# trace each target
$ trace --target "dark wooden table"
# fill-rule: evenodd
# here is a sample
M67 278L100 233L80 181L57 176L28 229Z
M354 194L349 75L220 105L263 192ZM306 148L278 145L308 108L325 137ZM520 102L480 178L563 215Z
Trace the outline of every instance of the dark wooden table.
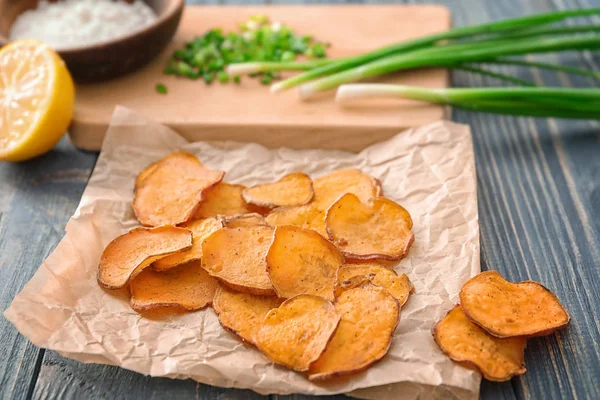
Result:
M476 154L481 231L482 269L497 269L512 281L532 279L542 282L560 297L573 318L569 328L555 336L531 340L526 351L527 374L506 383L482 383L481 398L489 399L600 399L600 128L597 122L506 117L455 111L453 120L471 125ZM0 308L4 310L63 236L65 224L74 211L97 159L97 154L78 151L64 138L49 154L21 164L0 164ZM191 381L150 378L120 368L98 365L85 365L35 347L4 318L0 318L0 397L8 399L52 398L219 399L257 399L262 397L250 391L215 388ZM444 0L451 9L455 26L566 8L600 7L600 0ZM599 85L590 79L534 70L508 68L504 70L540 84L589 87ZM600 54L549 56L550 61L600 70ZM455 86L480 86L498 83L465 73L453 75ZM279 399L306 399L298 396L270 396ZM229 4L229 0L209 1L213 4ZM289 3L305 3L301 0L290 0Z

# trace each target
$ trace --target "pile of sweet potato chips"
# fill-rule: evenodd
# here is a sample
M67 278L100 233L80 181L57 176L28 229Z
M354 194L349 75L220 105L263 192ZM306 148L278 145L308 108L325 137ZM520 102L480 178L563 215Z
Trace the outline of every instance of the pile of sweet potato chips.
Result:
M452 309L433 329L434 339L445 354L455 361L480 371L485 378L492 381L505 381L527 372L523 361L527 338L548 335L566 326L571 319L555 295L539 283L532 281L513 283L506 281L497 271L486 271L468 280L463 286L459 295L461 304Z
M138 221L144 226L117 237L104 250L98 268L98 282L105 289L129 288L131 308L139 312L157 308L176 308L186 311L196 311L212 305L223 327L259 350L276 363L304 373L313 381L362 371L386 355L400 317L400 311L414 288L406 274L398 275L390 265L405 257L414 239L411 216L402 206L382 196L382 187L376 179L355 169L339 170L314 179L301 172L291 173L272 183L248 187L223 182L225 172L208 169L191 153L176 152L152 164L139 174L135 182L133 208ZM476 367L489 380L503 380L524 373L523 355L527 337L549 334L569 323L569 317L554 295L536 282L508 283L496 272L485 272L466 282L460 294L462 305L453 309L434 329L434 338L442 350L456 361Z
M386 355L400 317L400 310L412 292L412 284L405 274L398 275L389 265L405 256L413 240L411 216L403 207L382 196L382 187L376 179L355 169L340 170L314 179L301 172L291 173L272 183L248 187L223 182L224 172L207 169L192 153L176 152L148 166L136 179L133 206L136 217L143 226L114 239L103 252L98 271L98 283L106 289L130 288L132 308L140 312L156 308L177 308L191 312L212 305L222 326L262 352L273 361L296 371L305 372L312 381L362 371Z

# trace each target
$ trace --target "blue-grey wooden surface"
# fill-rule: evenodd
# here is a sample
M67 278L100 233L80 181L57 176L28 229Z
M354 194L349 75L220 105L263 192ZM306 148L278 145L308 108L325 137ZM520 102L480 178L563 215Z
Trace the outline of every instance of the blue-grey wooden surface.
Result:
M482 383L482 399L600 399L600 130L598 122L506 117L455 111L453 120L472 125L476 154L483 269L494 268L513 281L532 279L541 281L559 296L573 317L569 328L555 336L531 340L526 352L527 374L506 383ZM96 160L97 154L78 151L64 138L50 154L22 164L0 164L0 309L4 310L63 236L64 226L76 207ZM249 391L220 389L188 381L150 378L114 367L81 364L35 347L19 334L7 320L0 318L0 399L126 398L145 399L257 399L262 397ZM600 0L443 0L451 10L455 26L560 9L600 6ZM593 80L556 73L506 67L505 70L540 84L568 86L598 86ZM599 54L549 56L550 60L600 70ZM476 86L498 84L493 80L457 72L452 76L456 86ZM210 4L263 3L251 0L206 0ZM265 3L319 3L323 0L265 0ZM332 3L368 3L372 0L331 0ZM306 396L270 396L274 399L306 399Z

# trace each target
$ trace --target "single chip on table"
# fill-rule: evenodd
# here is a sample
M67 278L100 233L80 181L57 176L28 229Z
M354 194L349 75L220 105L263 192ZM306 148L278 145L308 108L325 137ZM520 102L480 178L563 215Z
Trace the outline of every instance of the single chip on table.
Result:
M203 259L202 257L203 266L210 275L217 278L226 285L236 290L257 295L274 295L274 290L266 270L266 255L273 238L274 228L267 226L248 226L236 228L224 228L215 232L205 239L202 246Z
M326 228L330 239L342 252L348 259L358 261L379 260L398 261L405 256L414 239L410 214L402 207L396 203L384 197L379 197L372 199L366 204L362 203L356 195L350 193L342 196L328 210L326 216Z
M206 237L210 236L214 232L222 228L223 228L223 220L219 217L214 217L206 219L193 221L184 224L181 226L191 231L193 236L192 246L188 251L179 252L161 259L153 263L152 267L158 271L165 271L183 264L193 261L200 260L202 257L202 243Z
M141 173L142 179L138 177L134 195L133 206L137 218L143 226L158 226L167 224L178 225L191 219L197 210L206 191L220 182L223 178L225 172L212 170L203 166L194 155L184 152L176 152L162 159L148 167Z
M201 262L195 261L164 272L157 272L149 268L140 273L130 284L131 298L131 307L137 311L143 311L155 308L170 307L177 306L189 311L199 310L209 305L212 301L218 286L218 281L202 269Z
M346 264L339 268L337 273L336 288L336 298L347 288L359 286L365 281L384 288L399 302L400 308L405 304L412 290L412 285L407 275L403 274L398 275L393 269L388 268L375 264Z
M485 271L470 279L464 284L460 292L460 299L463 311L469 319L492 335L501 338L519 336L525 336L530 337L547 335L568 325L570 317L556 296L541 284L533 281L526 281L518 283L507 282L497 271Z
M223 285L220 285L214 297L213 303L213 307L219 319L221 325L226 329L232 332L248 343L256 345L256 338L263 325L263 321L268 312L273 309L278 307L284 300L271 296L262 296L239 292L233 290Z
M174 253L189 250L192 245L192 232L186 229L172 226L164 226L155 228L136 228L116 238L104 249L99 263L97 280L102 287L109 289L118 289L124 287L128 281L140 273L145 268L157 260Z
M248 205L242 198L242 191L247 188L242 185L237 185L221 182L206 192L198 209L194 217L198 219L211 217L219 215L230 216L241 214L250 213Z
M240 227L268 225L265 218L261 214L255 213L248 213L244 214L240 214L231 216L225 218L225 227L230 228L238 228Z
M274 227L285 225L291 225L313 230L327 238L328 236L325 227L325 211L316 206L313 202L307 205L292 207L280 207L273 210L266 218L267 223Z
M524 352L526 345L526 338L522 337L506 338L497 338L492 336L475 324L470 321L464 313L460 305L457 305L433 328L433 336L440 349L453 360L467 366L475 367L487 379L491 381L508 381L514 376L520 375L526 372L524 364Z
M312 200L314 194L311 177L303 173L297 172L286 175L275 183L258 185L253 187L248 188L243 191L243 197L246 202L256 206L270 209L283 206L298 206L306 204Z
M334 289L338 268L345 263L344 257L332 243L314 231L289 225L276 227L273 241L267 254L267 271L278 297L288 298L302 294L310 294L320 296L329 300L334 300Z
M369 175L364 173L357 169L342 169L324 175L315 179L313 183L315 193L313 203L319 208L325 211L340 197L344 194L349 193L355 194L362 202L366 203L371 199L382 195L382 190L380 182Z
M257 337L257 347L274 362L288 367L297 371L306 371L309 367L323 352L335 331L340 320L340 316L331 302L319 296L307 295L300 295L284 301L278 308L269 311L264 320L263 325Z
M400 307L396 299L391 296L386 289L371 285L366 285L343 291L334 303L334 307L341 316L338 328L321 356L309 367L309 380L321 380L362 371L385 356L389 349L393 334L399 321L399 316Z

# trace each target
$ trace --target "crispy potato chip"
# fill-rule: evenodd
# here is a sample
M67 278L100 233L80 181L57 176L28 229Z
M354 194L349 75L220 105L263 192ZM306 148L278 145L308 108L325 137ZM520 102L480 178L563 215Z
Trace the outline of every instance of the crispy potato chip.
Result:
M414 239L414 235L411 230L412 222L410 215L403 207L384 197L378 197L372 200L367 204L363 204L355 194L346 194L337 200L326 213L326 227L329 237L347 258L354 260L399 260L405 256Z
M384 288L370 285L345 290L336 300L334 304L335 308L341 315L339 326L330 342L321 356L309 367L309 380L320 380L362 371L385 356L390 346L393 334L399 321L399 304Z
M179 252L161 259L153 263L152 267L157 271L165 271L183 264L193 261L200 260L202 257L202 243L206 237L210 236L214 232L222 228L223 228L223 220L218 217L213 217L202 220L192 221L184 224L181 226L191 231L193 236L192 246L188 251Z
M143 311L155 308L178 306L190 311L202 309L212 302L218 286L218 281L210 276L201 266L200 261L195 261L165 272L157 272L149 268L140 273L130 284L131 298L131 307L137 311Z
M176 225L187 221L193 217L199 206L204 192L220 182L225 174L221 171L214 171L202 166L196 157L191 154L183 152L176 152L151 165L138 176L138 186L136 186L133 207L137 218L141 224L148 226L158 226L168 224Z
M311 178L303 173L297 172L286 175L276 182L269 184L258 185L244 190L242 195L244 200L248 203L261 207L269 208L269 209L282 206L298 206L306 204L310 202L314 195Z
M242 198L242 191L247 188L242 185L235 185L221 182L206 192L194 217L194 218L201 219L219 215L230 216L241 214L250 213L248 205Z
M192 232L186 229L172 226L164 226L155 228L136 228L114 239L103 251L98 268L98 281L101 286L108 289L117 289L126 285L129 280L133 278L145 268L157 260L174 253L190 249L192 245Z
M504 339L493 337L468 319L458 304L435 326L432 333L435 341L443 352L453 360L462 364L473 367L480 371L485 378L491 381L508 381L514 376L520 375L526 372L524 364L524 352L526 345L526 338L518 337Z
M288 298L302 294L310 294L320 296L329 300L334 300L334 289L337 270L344 262L344 258L337 248L326 239L314 231L289 225L276 228L274 238L267 254L267 271L278 297Z
M240 214L232 216L225 218L225 227L230 228L234 228L252 226L264 226L268 225L265 219L261 214L255 213L248 213L246 214Z
M306 371L312 362L319 358L335 331L340 320L340 316L331 302L321 297L310 295L300 295L284 301L279 307L268 312L264 320L263 325L257 337L257 347L274 362L288 367L297 371Z
M342 291L352 287L356 287L361 285L365 281L384 288L399 302L401 308L406 302L412 289L412 285L407 275L405 274L398 275L394 270L375 264L347 264L340 267L337 273L336 288L336 297L339 297Z
M518 283L507 282L497 271L485 271L470 279L464 284L460 292L460 299L464 313L472 321L494 336L501 338L519 336L525 336L530 337L547 335L566 326L571 319L555 295L542 285L533 281L526 281Z
M273 238L274 228L266 226L249 226L237 228L224 228L215 232L204 240L202 247L203 255L203 266L210 275L217 278L228 286L236 290L257 295L274 295L274 290L266 270L266 255Z
M223 285L219 285L213 301L213 307L223 327L237 335L245 341L252 344L256 344L256 337L263 325L263 321L268 312L272 309L279 307L283 300L272 296L262 296L239 292L230 289Z
M315 193L313 203L319 208L325 211L340 197L344 194L349 193L353 193L364 203L375 197L381 196L382 191L380 182L372 177L356 169L343 169L329 173L314 180L313 184Z
M314 203L311 203L306 205L293 207L280 207L273 210L266 218L267 223L274 227L285 225L291 225L313 230L327 238L328 236L325 227L325 211L317 207Z

